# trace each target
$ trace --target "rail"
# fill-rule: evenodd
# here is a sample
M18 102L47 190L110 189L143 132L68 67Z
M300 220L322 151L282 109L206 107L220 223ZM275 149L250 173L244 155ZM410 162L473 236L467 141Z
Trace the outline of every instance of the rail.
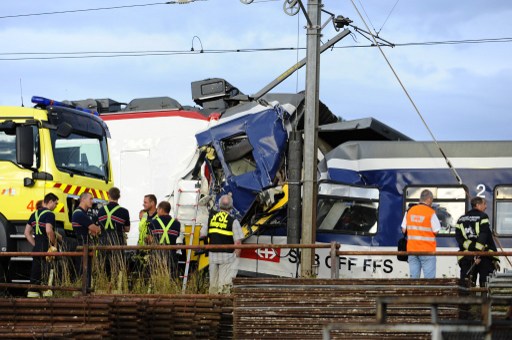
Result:
M55 252L0 252L0 257L20 257L33 256L44 257L48 256L57 257L82 257L82 288L55 286L29 285L14 283L0 283L0 288L25 288L47 290L45 289L68 291L81 291L83 295L87 295L90 291L88 286L87 273L90 257L95 256L96 251L143 250L208 250L233 249L330 249L331 258L335 261L331 267L331 279L339 278L340 256L385 256L408 255L437 256L459 256L463 255L476 256L512 256L512 251L483 252L481 251L467 251L463 252L457 251L415 252L401 251L387 251L377 250L367 251L339 250L341 246L339 243L333 242L329 244L254 244L228 245L146 245L142 246L116 245L107 246L105 245L86 245L77 247L77 251Z

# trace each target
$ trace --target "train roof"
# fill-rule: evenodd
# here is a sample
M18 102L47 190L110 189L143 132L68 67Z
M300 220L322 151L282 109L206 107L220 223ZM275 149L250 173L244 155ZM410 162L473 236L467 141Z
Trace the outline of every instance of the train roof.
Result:
M305 96L303 91L299 93L266 93L261 99L257 101L241 102L240 104L227 109L221 114L224 119L242 112L250 111L259 105L267 103L277 103L287 111L292 117L292 121L296 122L296 128L299 130L303 129L304 124ZM342 119L335 114L321 101L319 101L319 125L329 124L338 122Z
M326 158L334 158L351 160L383 158L429 158L442 157L438 147L434 142L404 141L350 141L338 146L326 155ZM439 144L448 157L512 157L512 141L450 141L446 142L439 142Z
M359 140L376 141L401 141L411 141L411 138L383 123L374 118L366 118L347 121L342 121L325 125L320 125L318 131L319 137L334 147L349 141Z

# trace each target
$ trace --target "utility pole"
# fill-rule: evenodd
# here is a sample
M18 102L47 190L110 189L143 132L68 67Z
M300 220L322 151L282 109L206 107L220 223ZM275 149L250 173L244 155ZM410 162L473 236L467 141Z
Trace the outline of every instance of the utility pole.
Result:
M309 19L307 29L307 50L305 100L304 131L304 174L303 197L302 222L302 244L311 244L315 242L316 238L316 215L317 193L318 184L317 181L317 133L319 110L319 81L320 59L321 15L321 0L308 0L307 10ZM301 277L310 277L314 274L313 269L315 254L315 249L302 249L301 262Z
M304 175L302 189L302 218L300 244L313 244L316 240L316 216L318 184L317 179L317 136L319 116L319 90L320 54L348 35L350 31L346 29L339 33L320 48L321 29L326 25L321 25L322 0L308 0L307 7L307 13L302 0L284 0L283 8L286 14L293 16L302 11L307 21L307 47L306 57L297 63L251 97L258 99L272 89L297 70L306 65L305 107L304 122L303 165ZM300 156L296 156L300 151L300 135L294 130L289 137L289 158L293 160L293 167L288 174L289 183L288 232L287 243L299 243L299 212L301 190L300 185ZM315 249L302 249L301 256L301 277L310 277L318 273L314 272L315 255ZM353 22L350 19L325 11L330 17L337 31ZM250 4L254 0L239 0L243 3Z

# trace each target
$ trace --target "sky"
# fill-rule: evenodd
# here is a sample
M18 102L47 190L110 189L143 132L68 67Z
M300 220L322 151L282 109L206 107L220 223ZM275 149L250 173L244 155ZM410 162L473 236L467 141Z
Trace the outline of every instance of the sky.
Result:
M0 105L21 105L21 97L27 107L33 94L59 100L76 100L90 98L110 98L124 103L136 98L166 96L176 99L183 105L192 105L190 82L208 78L223 77L246 94L255 93L305 56L306 36L304 13L288 16L283 9L285 0L255 0L249 5L237 0L205 0L185 4L138 0L96 1L25 0L0 2ZM396 45L382 49L437 140L506 140L512 137L510 112L512 105L512 24L512 2L507 0L428 0L353 0L363 18L359 16L350 0L322 0L324 11L350 18L355 26L366 30L365 23L382 38ZM379 50L351 28L352 33L321 56L320 75L320 99L336 114L346 120L373 117L416 140L432 140L430 135L407 98ZM273 92L294 93L305 89L305 67L275 88ZM327 13L323 13L322 42L337 34ZM414 43L493 39L502 39L506 41L458 44L400 45ZM30 14L104 8L134 5L134 7L46 15L20 16ZM137 52L137 56L111 57L121 52ZM174 51L163 55L146 55L156 51ZM238 50L243 52L218 53Z

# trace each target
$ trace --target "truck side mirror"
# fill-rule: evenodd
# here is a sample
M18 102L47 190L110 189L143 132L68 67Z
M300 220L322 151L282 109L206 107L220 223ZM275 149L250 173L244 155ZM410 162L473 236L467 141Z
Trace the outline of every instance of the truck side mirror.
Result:
M29 168L33 166L34 161L34 157L35 149L34 144L33 126L16 126L16 159L18 164L24 167Z

